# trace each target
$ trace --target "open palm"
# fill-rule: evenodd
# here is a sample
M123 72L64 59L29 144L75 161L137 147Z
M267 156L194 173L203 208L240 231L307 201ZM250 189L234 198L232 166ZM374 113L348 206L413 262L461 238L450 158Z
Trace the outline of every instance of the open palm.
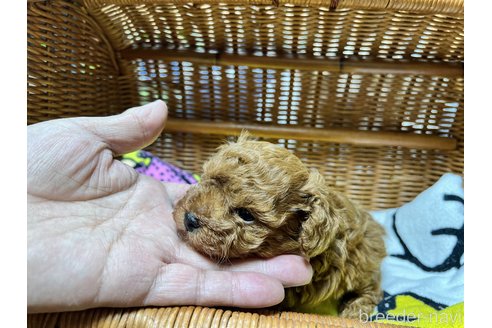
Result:
M267 260L248 260L222 268L191 249L178 238L172 215L173 206L186 190L186 185L165 184L136 173L133 169L114 159L115 155L139 149L153 142L161 132L167 116L167 108L163 102L159 101L144 106L130 109L122 114L108 117L61 119L28 126L28 311L33 312L75 310L103 306L181 305L187 304L262 307L279 303L283 298L283 287L308 283L311 277L311 268L301 257L286 255Z

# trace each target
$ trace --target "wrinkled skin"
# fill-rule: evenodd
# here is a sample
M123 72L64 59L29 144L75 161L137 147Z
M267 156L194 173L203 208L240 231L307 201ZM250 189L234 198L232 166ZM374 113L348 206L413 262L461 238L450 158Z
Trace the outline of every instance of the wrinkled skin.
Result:
M176 226L172 218L174 204L187 190L186 186L160 183L148 177L137 174L134 170L115 159L115 155L139 149L151 143L162 131L167 115L167 108L163 102L159 101L141 107L131 109L122 114L108 117L61 119L28 126L27 211L28 215L27 232L28 239L27 260L28 312L39 312L77 310L104 306L117 307L159 305L216 305L250 307L264 307L280 303L284 296L284 287L307 284L313 274L310 265L300 256L288 255L265 260L254 259L236 262L227 266L221 266L191 249L177 235Z

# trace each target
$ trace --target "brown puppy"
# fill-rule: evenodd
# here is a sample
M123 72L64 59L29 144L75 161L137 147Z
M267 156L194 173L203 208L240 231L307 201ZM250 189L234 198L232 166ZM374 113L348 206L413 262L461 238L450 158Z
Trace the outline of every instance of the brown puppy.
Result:
M183 238L196 250L220 262L235 258L256 257L267 258L286 253L303 255L309 259L314 271L313 278L309 285L286 289L286 296L282 305L291 308L301 305L315 305L329 299L339 301L339 314L344 317L358 318L362 313L369 314L382 297L380 286L380 264L386 253L383 240L384 231L367 212L350 201L343 195L329 188L318 171L309 169L294 155L284 148L267 142L251 140L244 132L236 142L221 146L216 154L205 163L202 181L197 185L192 187L178 203L174 212L174 219Z

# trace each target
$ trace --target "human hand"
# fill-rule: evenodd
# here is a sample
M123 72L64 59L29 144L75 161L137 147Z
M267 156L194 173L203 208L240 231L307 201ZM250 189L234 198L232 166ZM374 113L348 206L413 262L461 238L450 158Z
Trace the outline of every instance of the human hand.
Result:
M228 266L220 266L190 248L178 238L172 212L175 202L186 192L187 186L161 183L149 177L141 175L128 166L115 159L114 156L142 148L154 141L161 132L167 116L167 108L161 100L144 106L130 109L119 115L107 117L60 119L32 125L27 128L28 142L27 184L28 242L28 312L47 312L75 310L97 307L109 307L185 305L256 307L265 307L279 303L284 297L284 287L306 284L311 280L312 268L303 258L292 255L285 255L270 259L240 261Z

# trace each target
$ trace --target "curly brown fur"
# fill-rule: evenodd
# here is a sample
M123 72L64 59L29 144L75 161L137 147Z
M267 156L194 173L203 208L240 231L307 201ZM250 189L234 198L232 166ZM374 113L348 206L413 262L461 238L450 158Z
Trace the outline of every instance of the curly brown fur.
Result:
M369 314L382 297L380 286L380 264L386 253L383 240L384 231L367 212L350 201L343 195L329 188L321 174L314 170L310 170L294 155L286 149L267 142L251 140L247 134L242 134L237 142L224 145L205 163L202 181L197 185L192 187L176 206L174 217L181 234L193 248L220 262L235 258L256 257L271 257L282 254L299 254L309 258L314 271L312 282L306 286L287 288L283 306L291 308L301 305L316 305L328 299L339 300L340 316L356 318L362 313ZM185 229L185 213L194 217L199 227Z

